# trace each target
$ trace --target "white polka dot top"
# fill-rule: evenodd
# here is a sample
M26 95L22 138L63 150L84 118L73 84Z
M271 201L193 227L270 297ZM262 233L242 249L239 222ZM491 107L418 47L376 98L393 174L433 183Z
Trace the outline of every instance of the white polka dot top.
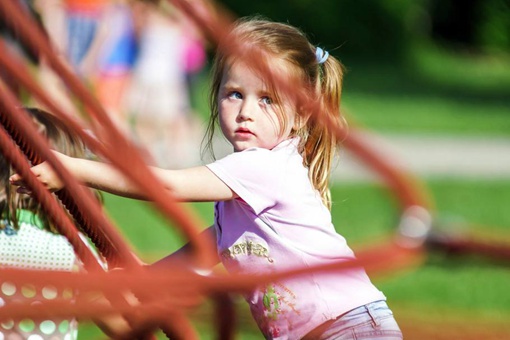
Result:
M75 271L79 270L79 262L70 243L64 236L51 233L43 229L40 219L28 210L18 210L19 231L15 229L8 221L3 221L5 228L0 230L0 266L12 268L18 268L34 270L52 270ZM20 321L8 320L0 322L0 340L17 339L41 340L46 339L77 339L77 323L74 318L67 319L36 320L26 319ZM38 289L31 285L17 287L6 278L0 278L0 307L13 302L30 300L35 304L41 301L59 298L74 299L73 291L69 289L59 292L55 287L49 286Z

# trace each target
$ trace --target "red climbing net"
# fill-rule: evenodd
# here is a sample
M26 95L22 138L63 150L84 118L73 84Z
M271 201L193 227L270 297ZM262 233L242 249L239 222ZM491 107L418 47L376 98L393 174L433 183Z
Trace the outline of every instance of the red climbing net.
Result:
M412 175L396 167L379 155L369 141L353 128L347 135L341 126L331 125L332 130L344 140L343 145L381 176L400 203L401 218L394 237L388 242L357 250L357 260L267 275L251 276L216 273L204 275L189 268L210 268L215 246L199 232L204 229L197 217L181 205L167 192L159 190L161 186L146 166L138 149L116 127L100 104L82 82L62 62L52 49L46 37L35 23L18 8L15 1L0 1L1 20L16 27L25 43L41 54L70 90L86 106L88 115L84 120L68 115L47 94L44 88L34 80L29 69L24 63L8 53L0 53L0 65L36 98L64 121L68 127L81 137L93 152L114 165L134 183L144 190L151 201L191 244L193 251L187 260L161 269L143 265L114 225L103 212L91 193L83 189L57 160L50 150L48 143L38 133L24 113L17 108L21 106L18 99L6 89L0 92L0 120L3 127L0 131L0 145L3 155L26 180L35 197L58 227L61 234L67 237L87 271L77 273L0 269L0 281L6 280L18 287L29 284L39 291L50 286L59 292L71 288L80 290L80 298L74 302L58 298L44 301L33 307L30 302L1 306L0 320L74 316L82 320L100 320L121 314L134 330L129 334L122 334L123 338L150 337L159 328L171 339L193 339L199 337L189 317L191 310L208 300L212 302L221 318L217 323L218 338L226 339L234 336L233 323L225 322L234 319L234 311L228 299L229 294L240 293L258 285L286 277L314 271L337 271L362 264L369 272L385 272L419 264L430 245L464 251L483 253L490 256L508 258L510 254L508 247L483 244L470 239L454 239L431 233L433 218L433 203L424 185ZM48 161L60 175L66 187L56 195L107 262L110 270L104 269L80 237L76 226L54 198L30 172L30 164L37 164L43 160ZM227 32L233 16L217 7L214 12L199 12L185 0L169 0L173 5L192 19L214 45ZM4 42L0 40L0 50L6 51ZM85 128L91 130L95 138L84 132Z

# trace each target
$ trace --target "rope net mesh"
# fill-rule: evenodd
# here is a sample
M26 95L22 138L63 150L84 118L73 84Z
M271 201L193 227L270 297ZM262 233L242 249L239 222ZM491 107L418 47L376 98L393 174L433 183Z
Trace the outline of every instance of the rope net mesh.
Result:
M50 288L56 293L42 298L36 306L31 299L19 303L3 305L0 309L0 320L5 322L28 319L39 321L49 318L74 316L82 322L89 321L102 326L102 320L120 317L130 325L129 334L118 334L107 327L103 328L106 335L119 338L151 338L158 328L170 339L191 339L200 338L189 317L195 309L206 302L212 302L217 318L215 324L218 338L226 339L235 337L235 314L230 295L248 290L253 287L287 277L317 271L337 271L361 265L373 276L419 265L426 255L429 232L432 224L433 202L424 185L411 174L397 168L378 154L371 144L353 129L346 134L341 126L328 122L336 135L343 140L343 145L381 176L400 203L400 225L396 226L395 237L387 242L369 246L357 251L357 260L294 270L268 275L252 276L216 273L205 276L191 268L210 268L215 245L199 232L204 228L201 221L194 213L180 205L168 192L159 190L162 186L146 165L144 155L116 126L100 103L83 83L61 60L38 25L19 8L16 1L0 1L0 19L15 27L24 43L41 55L85 108L83 116L70 115L46 93L44 85L37 82L24 62L10 53L0 53L0 64L6 72L77 134L92 152L115 166L130 180L145 191L149 199L192 245L193 251L186 260L163 268L143 265L117 228L103 212L91 193L83 188L59 162L51 152L49 145L30 123L19 100L2 81L0 95L0 144L2 153L15 170L25 178L34 198L38 200L58 228L58 232L68 239L77 255L84 265L85 271L76 272L38 271L0 268L0 294L22 294L23 287L28 287L41 295ZM234 16L216 4L210 3L209 11L200 11L189 2L182 0L170 0L167 2L189 17L213 46L227 33ZM30 164L37 164L44 160L48 161L60 175L66 188L52 196L30 172ZM484 252L494 257L504 256L508 259L508 250L504 247L493 247L470 240L450 240L436 236L431 242L436 247L454 247L472 252ZM102 265L78 235L79 231L84 233L96 247L108 266ZM292 91L292 85L276 78L283 91ZM76 300L69 299L64 293L70 290L80 292ZM240 47L233 42L227 47L234 50ZM7 51L4 41L0 41L0 50Z

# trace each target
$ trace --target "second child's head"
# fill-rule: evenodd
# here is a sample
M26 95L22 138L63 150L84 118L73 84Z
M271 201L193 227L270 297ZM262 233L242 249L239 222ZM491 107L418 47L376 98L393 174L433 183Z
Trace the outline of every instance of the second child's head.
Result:
M65 154L73 157L84 158L87 156L87 150L85 145L78 135L74 133L57 117L43 110L35 108L22 108L30 117L34 125L40 134L45 137L49 143L51 148ZM21 209L25 209L33 212L41 218L46 229L55 233L55 229L42 211L40 203L30 196L16 193L10 184L8 179L13 173L11 166L0 153L0 219L12 222L16 228L18 227L16 210ZM98 193L94 191L99 200L101 198ZM0 222L0 230L2 226Z
M329 192L328 188L329 170L338 141L339 132L334 130L341 126L340 101L343 72L343 68L340 62L323 50L311 44L303 32L291 25L273 22L258 18L244 18L235 23L231 31L219 45L213 67L213 75L210 100L211 110L211 117L208 129L208 140L210 144L217 124L236 152L252 147L271 149L283 140L293 137L300 137L299 149L304 159L304 165L309 168L311 182L320 192L325 203L329 204Z

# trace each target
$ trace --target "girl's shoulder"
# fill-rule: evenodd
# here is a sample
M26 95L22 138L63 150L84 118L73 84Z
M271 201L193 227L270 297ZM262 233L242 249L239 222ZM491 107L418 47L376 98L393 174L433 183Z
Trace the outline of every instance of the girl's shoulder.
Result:
M286 171L287 169L295 164L302 164L302 158L299 154L290 152L290 153L282 149L273 149L271 150L263 148L252 148L231 154L213 163L216 163L222 166L227 166L230 168L236 168L242 171L257 172L271 172L275 174L280 171Z

